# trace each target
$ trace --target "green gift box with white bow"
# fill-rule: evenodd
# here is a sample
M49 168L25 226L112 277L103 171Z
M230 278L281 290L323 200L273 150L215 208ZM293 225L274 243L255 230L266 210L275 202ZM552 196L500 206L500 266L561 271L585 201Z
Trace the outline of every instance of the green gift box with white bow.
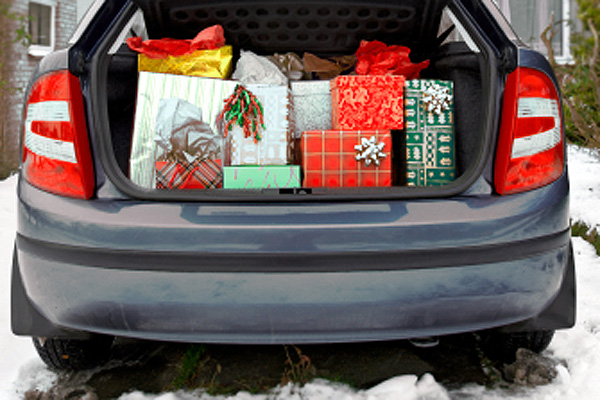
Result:
M453 86L452 81L418 79L405 81L405 122L407 162L406 182L407 186L440 186L453 181L456 176Z

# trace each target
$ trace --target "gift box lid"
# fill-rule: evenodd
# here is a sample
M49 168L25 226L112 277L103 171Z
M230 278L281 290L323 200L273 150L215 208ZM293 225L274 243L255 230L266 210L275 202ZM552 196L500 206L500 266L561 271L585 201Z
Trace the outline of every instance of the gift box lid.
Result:
M295 81L291 82L292 95L296 96L324 95L330 95L330 80L313 80L311 81Z
M345 76L339 76L329 82L332 91L342 87L370 87L368 86L399 88L404 88L405 82L405 77L398 75L349 75Z

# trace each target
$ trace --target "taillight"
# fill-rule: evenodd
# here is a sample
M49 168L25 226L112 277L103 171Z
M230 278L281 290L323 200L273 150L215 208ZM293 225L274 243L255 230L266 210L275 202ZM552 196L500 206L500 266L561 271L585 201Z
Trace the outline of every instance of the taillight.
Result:
M23 139L22 173L24 178L33 185L47 191L62 195L86 199L91 197L94 189L94 177L93 166L85 119L82 93L78 79L65 70L61 70L42 75L33 85L27 99Z
M520 192L540 187L552 182L562 175L564 167L564 142L563 138L560 101L557 90L553 82L545 73L531 68L519 67L508 76L504 94L502 116L495 166L495 186L498 193L507 194Z

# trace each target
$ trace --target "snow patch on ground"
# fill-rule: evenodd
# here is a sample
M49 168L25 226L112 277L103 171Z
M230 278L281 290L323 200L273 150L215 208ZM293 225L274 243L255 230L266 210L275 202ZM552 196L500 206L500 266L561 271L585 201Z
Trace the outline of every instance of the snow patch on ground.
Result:
M121 396L118 400L247 400L304 400L308 399L315 400L450 400L450 396L442 386L438 384L430 374L426 374L420 379L413 375L408 375L392 378L368 390L356 391L344 385L321 380L316 380L301 387L291 384L281 387L277 387L267 394L255 395L245 392L240 392L233 396L211 396L198 390L192 393L180 392L157 395L147 395L139 392L135 392Z

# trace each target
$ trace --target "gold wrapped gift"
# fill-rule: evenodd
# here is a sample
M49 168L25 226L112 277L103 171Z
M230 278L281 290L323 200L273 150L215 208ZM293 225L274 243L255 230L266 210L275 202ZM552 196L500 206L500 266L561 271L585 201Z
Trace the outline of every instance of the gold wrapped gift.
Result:
M177 56L169 56L166 58L157 59L148 57L143 54L139 54L139 58L138 67L139 71L144 71L206 77L227 79L231 73L232 57L233 57L231 45L226 45L217 49L211 50L199 50L187 55Z

